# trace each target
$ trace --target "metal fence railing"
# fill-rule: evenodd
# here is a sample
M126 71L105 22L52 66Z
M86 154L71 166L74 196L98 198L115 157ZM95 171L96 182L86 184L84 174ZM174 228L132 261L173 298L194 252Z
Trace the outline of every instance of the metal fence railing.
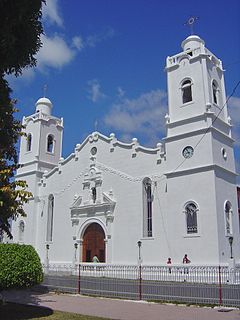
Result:
M240 268L230 269L226 266L184 266L186 265L162 266L126 265L113 265L103 264L84 263L75 266L69 265L55 265L51 264L44 266L45 275L43 285L53 290L99 296L158 301L169 301L202 304L212 304L228 306L240 307Z

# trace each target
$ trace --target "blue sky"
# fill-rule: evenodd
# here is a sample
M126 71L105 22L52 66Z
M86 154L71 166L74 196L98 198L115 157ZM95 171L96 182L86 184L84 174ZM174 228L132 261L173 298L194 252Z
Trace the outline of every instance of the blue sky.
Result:
M173 55L181 51L181 43L190 33L189 27L183 25L191 15L199 17L194 27L194 33L200 36L205 41L207 48L223 61L225 72L226 90L229 95L240 78L240 0L218 1L194 1L126 0L48 0L43 12L44 35L42 37L43 46L37 56L38 63L36 68L27 70L19 78L7 77L13 91L13 97L18 99L19 117L34 113L36 100L43 96L43 86L47 84L47 96L54 104L53 115L64 118L64 131L63 154L64 158L73 151L75 145L96 129L106 135L114 132L119 140L129 141L136 136L140 143L147 146L153 146L165 135L164 118L167 107L165 61L168 55ZM236 155L239 160L240 134L240 85L228 105L234 124L234 136L236 140Z

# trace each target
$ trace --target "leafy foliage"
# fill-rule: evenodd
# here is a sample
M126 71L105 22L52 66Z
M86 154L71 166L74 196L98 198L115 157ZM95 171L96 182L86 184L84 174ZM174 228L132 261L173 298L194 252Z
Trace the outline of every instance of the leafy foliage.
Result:
M40 19L42 14L41 9L46 0L23 0L19 1L13 0L0 0L0 96L0 231L5 231L11 239L12 237L10 231L9 218L14 218L19 215L24 215L23 205L31 197L31 193L26 190L27 186L24 181L13 181L13 177L17 166L17 157L16 144L22 132L23 127L19 121L15 119L15 113L18 111L15 106L16 102L10 98L11 92L8 83L4 78L5 74L14 74L17 76L21 74L23 68L36 65L36 60L34 56L41 47L40 37L43 32L42 25Z
M5 80L1 78L0 81L0 219L1 229L7 232L10 237L8 218L17 216L19 214L24 215L23 205L32 194L26 191L27 184L23 181L11 181L17 166L17 154L15 146L22 129L20 122L14 119L14 113L17 111L14 106L14 102L10 100L9 95L11 91Z
M36 66L36 58L33 56L37 53L41 46L40 36L43 32L42 25L40 19L42 14L41 12L42 2L46 2L41 0L23 0L19 1L13 0L1 0L0 3L0 47L0 57L1 71L7 74L13 74L18 75L22 73L22 68Z
M30 245L8 244L0 244L0 291L9 288L18 288L29 287L41 283L43 279L43 273L41 263L38 255L34 248Z

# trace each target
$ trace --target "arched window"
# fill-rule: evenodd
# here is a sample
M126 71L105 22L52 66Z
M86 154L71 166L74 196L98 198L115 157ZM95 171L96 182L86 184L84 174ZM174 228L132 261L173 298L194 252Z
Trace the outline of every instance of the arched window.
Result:
M47 140L47 152L53 153L54 151L54 137L52 135L48 135Z
M197 213L198 209L196 204L194 202L190 202L185 206L186 224L186 228L187 234L191 234L198 233L197 217Z
M19 242L23 242L24 240L24 234L25 226L24 221L20 221L19 226Z
M150 178L144 178L143 183L143 236L146 237L152 237L152 183Z
M53 239L53 220L54 202L54 196L51 194L48 199L48 209L47 226L47 230L46 241L51 242Z
M32 135L29 133L27 136L27 152L31 151L32 143Z
M181 86L182 94L182 103L184 104L188 102L192 101L192 84L191 80L188 79L183 81Z
M232 206L230 202L228 201L226 201L225 206L225 219L226 231L226 235L232 235Z
M213 101L215 104L218 104L218 86L216 82L217 81L213 81L212 83L212 87Z

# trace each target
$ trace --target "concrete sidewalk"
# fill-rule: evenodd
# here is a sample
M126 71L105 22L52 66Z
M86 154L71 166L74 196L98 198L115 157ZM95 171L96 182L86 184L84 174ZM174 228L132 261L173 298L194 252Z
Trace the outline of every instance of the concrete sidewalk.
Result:
M226 319L231 320L240 320L240 310L221 310L226 312L221 312L217 309L195 307L191 307L161 304L145 302L131 301L89 297L79 295L59 294L44 292L32 289L33 290L12 290L1 292L6 301L28 304L47 307L55 310L71 312L80 314L97 316L111 319L126 320L222 320Z

